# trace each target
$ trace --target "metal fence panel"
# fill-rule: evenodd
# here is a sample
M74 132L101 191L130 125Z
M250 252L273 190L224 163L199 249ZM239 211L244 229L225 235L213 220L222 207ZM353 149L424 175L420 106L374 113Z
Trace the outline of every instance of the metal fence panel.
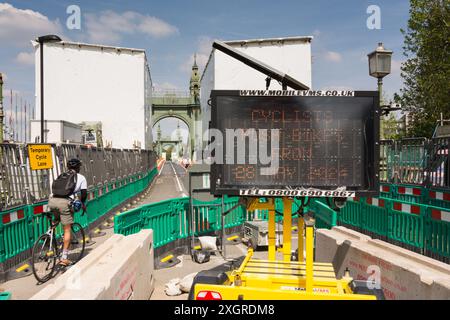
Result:
M26 144L0 144L0 211L26 204L31 204L47 200L51 192L51 184L61 173L67 171L67 161L74 157L81 160L83 164L80 173L85 176L88 184L88 190L106 186L111 182L150 171L156 167L156 152L147 150L106 149L69 144L52 145L52 156L54 165L53 169L31 171Z
M424 172L426 165L426 150L428 143L427 139L423 138L406 138L408 139L403 139L397 142L398 156L398 178L401 183L416 184L422 184L424 181Z
M390 182L394 181L395 177L395 140L380 140L380 164L379 168L380 172L379 177L380 175L380 182Z
M450 136L445 138L435 138L431 139L429 147L426 171L426 182L427 186L438 187L443 187L450 188L450 161L449 154L450 140Z

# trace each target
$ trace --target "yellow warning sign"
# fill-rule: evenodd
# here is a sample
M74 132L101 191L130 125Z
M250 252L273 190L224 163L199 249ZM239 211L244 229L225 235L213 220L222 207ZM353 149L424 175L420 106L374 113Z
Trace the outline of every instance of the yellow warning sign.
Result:
M30 169L33 170L53 169L53 163L51 145L35 144L37 145L28 145L28 152L30 163Z

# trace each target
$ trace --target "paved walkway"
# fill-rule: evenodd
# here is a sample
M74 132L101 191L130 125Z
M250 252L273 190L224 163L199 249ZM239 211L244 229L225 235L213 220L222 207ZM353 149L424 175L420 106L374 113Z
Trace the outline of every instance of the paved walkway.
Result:
M185 188L181 181L183 177L187 174L185 169L179 165L172 162L168 161L164 164L159 176L157 177L153 187L148 197L144 198L141 202L141 204L153 203L173 198L184 197L188 196L188 193Z
M238 244L233 244L229 243L226 248L226 253L227 261L222 257L219 252L215 252L211 257L209 263L199 264L193 261L189 255L178 256L182 263L166 269L155 270L154 274L155 278L155 288L150 300L188 300L188 293L183 293L177 296L168 296L165 292L165 284L171 280L177 278L181 279L190 274L204 270L212 269L229 261L242 259L247 253L247 249L246 245L242 243ZM268 259L268 254L267 247L260 247L254 252L253 257L256 259ZM294 251L297 247L297 238L293 233L292 250ZM277 259L282 261L282 253L277 252Z
M157 202L172 198L184 197L187 196L187 188L183 184L183 179L187 173L185 169L176 163L166 162L163 167L160 174L156 178L146 195L126 206L130 209L145 204ZM175 278L182 278L189 274L203 270L211 269L226 262L218 251L211 258L209 262L204 264L196 264L189 255L180 256L181 263L173 267L167 269L155 270L155 289L150 300L183 300L187 299L188 295L184 294L177 296L170 297L166 295L164 291L166 283ZM31 276L9 281L0 285L0 289L11 292L14 300L28 299L40 290L54 281L53 279L42 285L37 285L35 278L32 274ZM228 260L233 259L237 259L245 255L247 250L244 244L235 245L230 243L226 249ZM86 248L87 254L108 239L113 233L113 228L103 230L106 234L100 237L94 238L95 244ZM267 252L266 248L262 248L254 253L254 258L267 259ZM296 250L296 238L294 235L292 250ZM277 253L278 259L282 258L281 253Z
M160 174L151 186L147 195L136 201L128 205L129 209L145 204L150 203L157 202L168 199L186 196L186 192L184 187L181 183L181 177L186 173L185 169L175 163L166 162L163 167ZM54 282L56 278L49 281L44 284L38 285L36 280L32 274L29 276L5 282L6 283L0 283L0 291L8 291L12 293L12 300L20 300L29 299L39 291L48 285ZM107 234L100 237L93 238L94 244L86 247L86 254L87 254L104 242L115 233L112 228L102 230Z

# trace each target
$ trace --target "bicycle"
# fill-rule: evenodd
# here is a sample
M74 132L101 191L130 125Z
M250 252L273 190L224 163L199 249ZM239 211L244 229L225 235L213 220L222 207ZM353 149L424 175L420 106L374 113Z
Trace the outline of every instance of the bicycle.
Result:
M33 246L32 251L32 270L35 277L39 283L44 283L52 278L59 265L58 261L62 255L63 237L57 238L55 230L61 221L57 220L53 220L53 215L50 211L44 214L49 221L50 225L46 233L42 234L37 240ZM71 243L70 243L68 259L72 261L71 266L78 262L83 256L85 248L85 234L82 226L78 223L73 223L71 228L72 230Z

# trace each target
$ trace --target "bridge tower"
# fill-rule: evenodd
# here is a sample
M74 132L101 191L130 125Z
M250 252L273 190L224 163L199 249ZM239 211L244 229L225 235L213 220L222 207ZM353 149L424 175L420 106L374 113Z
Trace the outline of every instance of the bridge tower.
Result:
M202 131L201 126L200 89L200 76L195 54L189 85L189 92L176 92L172 91L162 92L153 92L152 99L152 128L161 120L165 118L176 118L182 121L187 125L189 132L189 138L187 142L188 157L194 161L194 156L201 148ZM161 143L157 144L158 151L160 146L165 147L162 145L170 141L160 136L156 139ZM171 141L174 146L177 141Z
M192 69L189 89L190 87L190 96L194 98L194 102L199 103L200 86L200 82L199 69L196 60L196 53L194 56L194 63L192 67Z

